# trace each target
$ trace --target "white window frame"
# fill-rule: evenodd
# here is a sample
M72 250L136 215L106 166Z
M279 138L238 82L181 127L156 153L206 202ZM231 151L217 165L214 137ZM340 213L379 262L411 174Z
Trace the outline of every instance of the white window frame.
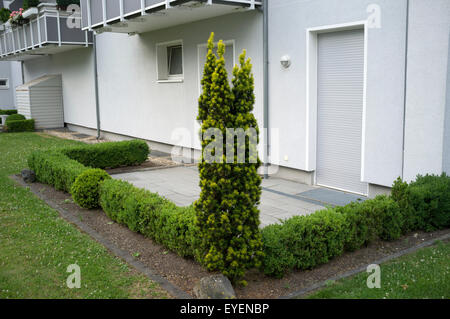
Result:
M0 78L0 81L6 81L6 84L4 85L0 85L0 89L3 90L8 90L9 88L9 78Z
M184 54L184 46L182 40L174 40L172 41L164 42L156 44L156 63L157 83L178 83L184 81L184 67L185 63ZM169 66L167 54L167 48L175 46L181 46L182 52L182 74L176 75L169 75Z

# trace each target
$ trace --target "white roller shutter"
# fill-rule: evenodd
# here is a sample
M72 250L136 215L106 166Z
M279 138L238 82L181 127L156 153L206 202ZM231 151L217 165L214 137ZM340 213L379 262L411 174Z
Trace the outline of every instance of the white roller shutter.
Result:
M318 91L317 156L317 184L361 194L367 194L367 184L361 181L361 153L364 71L364 30L351 30L318 34L318 80L317 87Z

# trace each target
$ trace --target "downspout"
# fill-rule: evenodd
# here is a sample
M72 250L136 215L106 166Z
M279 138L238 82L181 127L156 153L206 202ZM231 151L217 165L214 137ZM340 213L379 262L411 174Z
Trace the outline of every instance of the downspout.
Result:
M268 30L268 0L263 0L263 65L263 104L264 138L263 163L264 161L264 179L267 179L269 176L268 172L269 166L270 144L269 139L269 73L269 52L268 43L269 39Z
M96 109L97 129L97 141L98 139L99 141L101 132L100 131L100 113L99 102L98 83L98 79L97 58L97 44L96 35L97 34L93 33L93 40L94 60L94 69L95 85L95 89Z
M404 92L403 121L403 129L402 162L402 179L404 179L405 156L405 147L406 125L406 114L407 92L407 82L408 60L408 48L409 26L409 4L410 4L409 0L406 0L406 17L405 40L405 59L404 63L405 67L404 88Z

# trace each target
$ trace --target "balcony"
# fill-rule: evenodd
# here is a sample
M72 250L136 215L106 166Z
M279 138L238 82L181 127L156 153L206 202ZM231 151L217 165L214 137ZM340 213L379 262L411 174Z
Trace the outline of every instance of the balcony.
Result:
M86 47L92 44L92 32L81 30L81 15L78 13L67 12L56 9L56 4L46 4L38 5L38 8L31 8L22 13L25 19L23 24L12 24L8 22L0 26L0 60L8 60L21 61L30 59L45 55L50 55L82 47Z
M146 32L223 15L235 12L238 10L253 10L261 5L262 1L258 0L201 0L197 1L187 0L81 0L82 26L82 30L93 30L98 33L105 32L129 33L130 34Z

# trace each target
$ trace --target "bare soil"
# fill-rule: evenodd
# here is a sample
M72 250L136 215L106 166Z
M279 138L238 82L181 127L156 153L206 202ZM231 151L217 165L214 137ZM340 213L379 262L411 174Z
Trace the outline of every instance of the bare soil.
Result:
M193 260L183 258L171 252L161 245L142 235L131 231L126 227L110 220L102 210L88 210L80 208L75 204L69 194L56 190L51 186L39 183L35 183L28 186L35 191L40 192L47 202L54 202L84 223L95 230L102 236L130 254L157 272L178 287L193 296L193 287L202 277L211 275ZM430 233L418 232L411 234L393 242L376 242L358 251L344 254L332 260L328 263L308 271L295 271L281 279L271 278L256 270L251 271L245 276L249 286L236 288L237 298L278 298L341 274L353 269L372 263L377 260L397 252L417 245L425 241L432 240L450 232L449 229Z

